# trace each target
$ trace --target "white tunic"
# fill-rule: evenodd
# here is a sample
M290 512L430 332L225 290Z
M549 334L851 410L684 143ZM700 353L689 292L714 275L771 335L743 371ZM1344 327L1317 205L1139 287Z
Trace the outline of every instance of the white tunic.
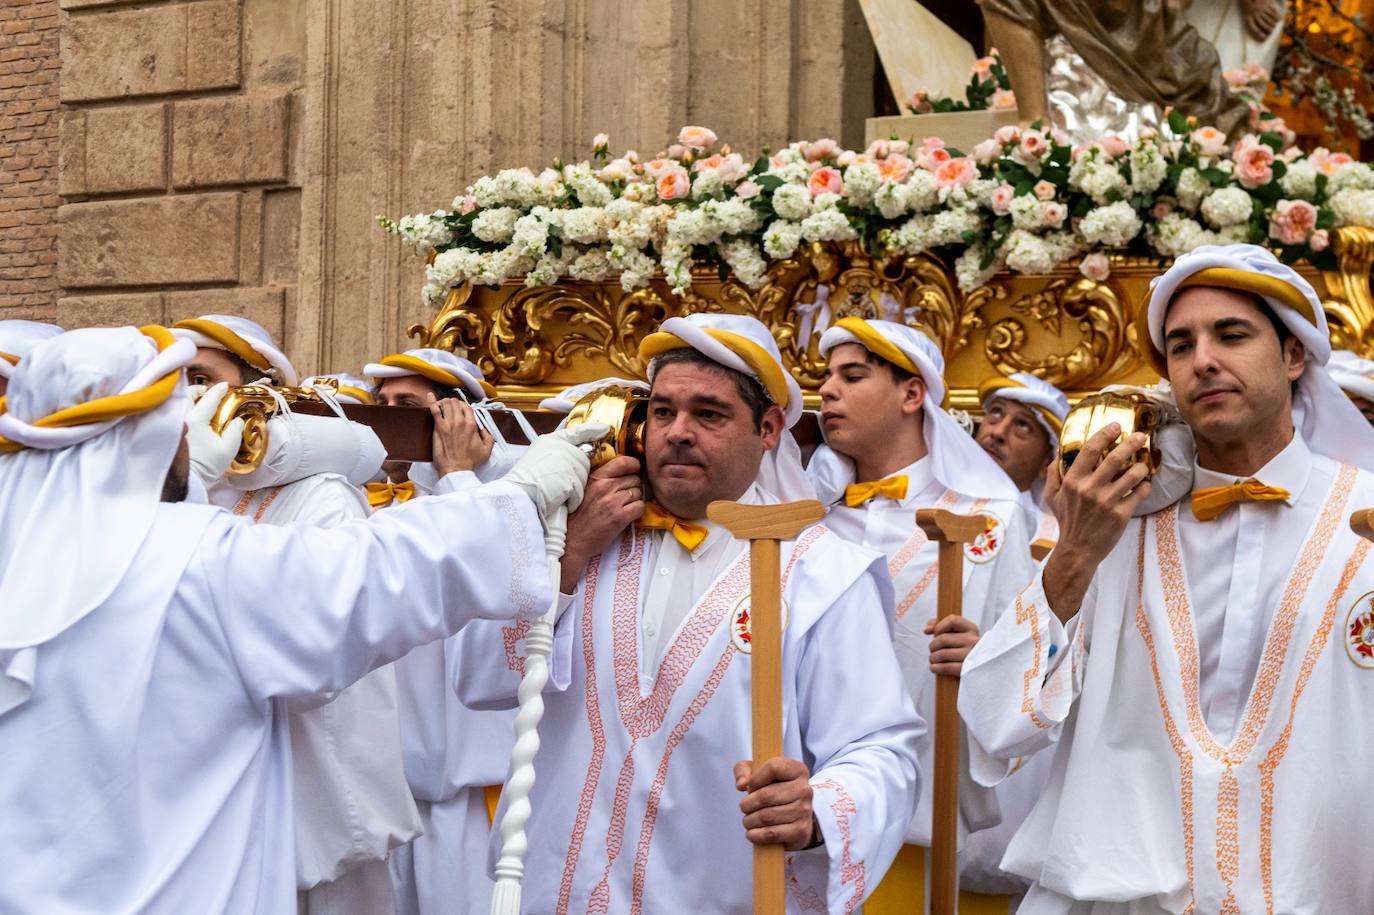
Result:
M690 608L669 637L659 639L661 660L645 644L645 595L656 578L692 579L664 533L631 528L590 565L571 606L558 623L533 793L523 899L526 913L750 913L752 848L745 838L732 771L735 761L751 757L749 659L742 620L749 603L749 560L744 544L727 537L717 541L726 552L698 562L723 561L722 573L700 593L680 591L673 606ZM925 729L905 694L888 633L889 588L876 557L817 526L783 547L784 597L788 610L784 639L784 753L809 765L824 847L788 855L789 912L854 912L889 866L913 810L918 782L914 745ZM488 623L455 639L459 695L473 705L510 704L518 684L520 629ZM496 834L490 861L500 852Z
M277 700L338 690L423 643L447 636L476 616L499 618L541 612L552 596L539 550L543 529L527 497L515 487L495 483L476 493L438 497L335 529L251 527L216 508L188 505L164 505L131 575L100 608L43 646L38 658L42 671L29 702L0 718L0 861L7 864L0 886L0 911L45 913L252 913L286 915L295 911L292 793L287 719Z
M1374 626L1368 593L1374 588L1374 568L1367 560L1370 544L1352 533L1346 521L1353 510L1374 505L1374 477L1311 454L1299 437L1255 477L1292 493L1289 502L1241 502L1212 522L1198 522L1185 503L1133 521L1095 576L1079 614L1065 628L1049 610L1039 579L1021 593L966 661L959 706L975 744L975 776L994 783L1016 757L1054 746L1052 779L1008 851L1003 866L1034 881L1022 913L1364 912L1374 894L1363 836L1374 817L1374 799L1360 789L1374 748L1367 698L1374 683L1374 662L1348 641Z
M296 820L297 887L311 892L308 908L311 913L382 915L391 912L391 879L384 863L392 849L415 838L423 828L403 771L396 676L391 664L373 671L343 691L293 704L289 710ZM342 476L324 472L284 485L243 493L229 506L232 513L271 525L300 524L327 527L369 516L368 506L359 489Z
M963 567L963 615L977 624L981 633L991 628L1002 608L1034 576L1023 513L1018 503L976 498L950 490L934 479L928 456L896 473L909 477L906 497L899 501L880 496L852 509L841 502L831 507L825 524L842 537L884 553L895 591L894 646L907 687L923 720L933 721L935 709L935 675L930 671L929 636L924 633L925 624L936 616L938 544L929 540L914 522L918 508L940 508L960 514L987 514L999 521L976 549L966 549ZM994 793L973 783L961 772L959 841L962 845L968 831L990 827L1000 821ZM907 833L907 842L929 847L933 806L932 781L924 778L919 805ZM933 731L923 735L919 743L921 772L933 772Z

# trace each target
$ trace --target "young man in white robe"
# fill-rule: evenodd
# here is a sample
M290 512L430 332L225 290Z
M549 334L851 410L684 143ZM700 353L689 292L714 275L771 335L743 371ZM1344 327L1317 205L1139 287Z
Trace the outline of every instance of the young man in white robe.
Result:
M393 849L420 834L421 823L403 772L396 677L391 666L380 667L342 691L295 701L289 709L296 806L297 879L302 915L388 915L392 910L392 884L386 861ZM359 486L380 466L380 443L376 442L371 464L358 465L370 452L350 443L349 432L373 433L339 418L277 416L269 428L269 446L280 454L287 436L306 438L289 452L309 450L313 459L306 475L287 474L269 458L252 475L225 476L224 442L209 429L210 404L194 406L187 419L191 458L205 484L210 502L261 525L307 524L324 528L369 516L369 507ZM263 381L282 386L297 386L299 378L294 366L260 324L233 316L209 315L176 323L172 332L196 344L196 356L186 374L195 384L234 385Z
M979 394L984 413L974 438L1012 480L1020 493L1020 502L1027 517L1033 551L1043 556L1057 541L1058 529L1053 513L1044 501L1044 485L1050 463L1057 458L1060 433L1070 408L1067 398L1057 387L1029 373L1014 373L1006 376L995 376L980 385Z
M419 645L448 636L473 617L510 618L542 612L554 595L536 548L543 538L541 518L580 494L587 465L574 432L539 441L504 481L325 530L304 526L257 526L212 506L182 503L190 474L184 427L186 393L181 368L194 358L194 347L159 327L75 331L37 345L17 368L0 421L0 745L6 747L0 782L0 860L13 863L0 883L0 910L9 912L212 913L287 915L296 911L292 756L284 703L341 689Z
M934 719L935 674L958 674L958 662L1005 604L1033 575L1026 524L1015 487L1005 473L940 405L944 397L943 358L934 342L919 330L893 322L844 317L822 335L819 351L828 358L827 378L821 388L821 426L827 442L814 453L808 471L830 508L825 524L843 538L882 552L896 595L893 642L908 691L923 719ZM964 551L963 615L935 623L938 544L928 540L915 522L918 508L941 508L960 514L984 514L994 523ZM906 845L866 911L883 913L909 908L924 890L933 807L932 780L924 778L918 806L906 832ZM994 793L974 785L961 773L960 844L970 831L997 824L999 816ZM933 733L927 733L919 744L922 773L929 773L933 764Z
M1092 437L1063 479L1052 469L1049 483L1062 537L1036 577L965 660L959 703L975 749L975 776L990 784L1028 753L1054 753L1050 784L1009 847L1002 866L1033 881L1022 915L1214 912L1363 912L1374 895L1364 836L1374 813L1374 800L1361 789L1374 748L1367 698L1373 678L1370 544L1350 530L1351 512L1372 506L1374 433L1322 368L1331 353L1325 314L1312 286L1263 247L1205 246L1181 257L1154 283L1137 325L1149 362L1168 378L1196 448L1191 495L1153 512L1145 502L1166 480L1147 480L1147 465L1131 461L1144 436L1110 426Z
M5 395L9 379L20 361L34 345L41 341L61 334L63 329L55 325L20 319L0 320L0 397Z
M412 652L394 664L398 689L402 754L406 779L422 821L422 834L392 854L389 864L396 915L487 915L492 888L485 864L493 804L507 768L514 731L514 712L507 710L475 711L464 706L452 691L444 642L434 642ZM382 405L418 407L438 404L458 418L452 435L437 439L433 461L420 464L392 461L384 465L388 479L367 484L367 499L376 513L436 492L464 491L500 474L499 462L492 459L496 441L469 404L483 402L496 393L476 364L446 351L425 348L388 356L365 367L363 372L375 385L375 400Z
M905 693L890 641L890 589L877 554L846 543L818 525L782 547L784 722L784 757L750 766L751 727L748 546L704 517L707 504L719 499L759 504L811 496L790 427L801 413L800 390L781 364L776 344L764 324L745 316L696 314L667 320L639 349L652 383L645 435L646 466L621 455L597 470L585 506L570 518L562 581L564 609L556 628L532 797L522 901L525 913L751 912L751 843L781 843L787 848L788 912L855 912L891 862L914 806L917 783L915 743L925 729ZM491 624L458 641L457 690L466 703L510 705L521 676L521 628ZM493 837L492 865L500 852L499 831Z

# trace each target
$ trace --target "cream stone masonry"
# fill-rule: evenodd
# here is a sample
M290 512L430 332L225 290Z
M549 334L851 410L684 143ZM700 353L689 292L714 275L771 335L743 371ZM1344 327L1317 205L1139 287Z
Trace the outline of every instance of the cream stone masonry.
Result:
M51 192L31 198L61 241L49 290L28 301L0 298L0 314L55 316L67 326L174 319L213 310L247 314L282 335L291 356L306 370L355 370L379 353L405 345L405 326L427 317L417 299L423 273L415 258L376 228L375 216L444 207L474 178L497 168L587 157L592 135L605 130L617 149L632 147L649 156L666 147L682 124L703 123L746 153L799 136L832 135L849 145L859 144L871 109L876 55L857 0L431 0L0 0L0 30L12 5L47 7L61 38L61 126L42 149L52 160ZM0 93L10 77L0 44ZM16 218L0 208L0 226ZM0 163L10 143L0 135Z

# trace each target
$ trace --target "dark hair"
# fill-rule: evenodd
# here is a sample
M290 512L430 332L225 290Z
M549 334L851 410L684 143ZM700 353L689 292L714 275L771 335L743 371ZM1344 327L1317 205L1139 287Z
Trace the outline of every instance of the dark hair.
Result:
M265 370L253 366L237 355L226 350L219 351L234 365L240 376L240 385L250 385L265 377L270 379L275 383L274 374L271 369Z
M433 392L436 399L441 400L455 398L466 401L471 402L472 398L467 393L456 388L441 384L423 376L416 376L429 385ZM380 396L381 387L386 378L376 379L370 392L374 398Z
M1281 349L1288 339L1294 335L1291 329L1284 322L1280 320L1264 298L1257 294L1251 293L1257 308L1265 317L1273 328L1277 336Z
M865 347L865 360L868 364L885 366L889 371L897 385L916 377L915 374L873 353Z
M716 362L697 350L689 347L684 347L666 352L654 358L656 372L665 366L675 364L684 364L697 366L730 378L734 383L741 398L750 409L756 431L762 431L762 418L773 402L757 379Z

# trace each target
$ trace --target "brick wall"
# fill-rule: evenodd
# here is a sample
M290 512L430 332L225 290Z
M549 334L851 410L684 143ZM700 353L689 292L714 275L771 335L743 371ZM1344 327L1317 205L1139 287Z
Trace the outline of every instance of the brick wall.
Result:
M54 318L58 293L57 263L57 188L59 8L57 0L0 0L0 317Z
M134 6L119 0L61 0L62 21L59 242L58 273L63 292L56 311L63 326L171 321L209 312L241 314L258 321L280 338L286 334L288 305L296 285L300 194L292 174L293 94L299 86L303 48L278 0L147 0Z

